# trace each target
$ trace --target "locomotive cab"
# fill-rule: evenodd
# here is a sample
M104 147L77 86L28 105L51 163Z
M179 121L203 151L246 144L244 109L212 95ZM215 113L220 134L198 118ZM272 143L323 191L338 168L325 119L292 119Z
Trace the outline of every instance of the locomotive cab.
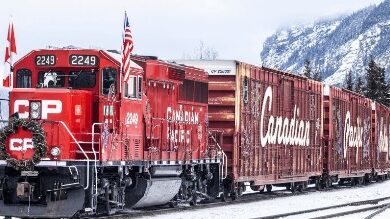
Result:
M96 212L96 197L91 197L97 193L97 166L101 165L100 161L123 160L124 156L131 156L132 151L123 152L120 148L122 143L116 139L123 126L121 115L127 114L122 110L142 109L138 96L136 102L130 99L121 104L120 65L119 54L101 50L59 49L53 50L37 50L31 52L15 63L13 76L15 82L11 91L9 109L12 116L8 123L8 127L15 127L3 137L3 149L0 158L0 215L5 215L25 217L69 217L73 215L85 206L84 212L91 211ZM137 95L141 96L142 68L132 62L131 66L132 72L137 78ZM127 125L125 136L129 134L140 137L143 129L140 123L136 129ZM37 134L43 135L44 139L37 144ZM133 123L136 118L130 116L129 123ZM117 148L111 147L115 139ZM31 205L36 206L30 210ZM124 106L121 110L120 104ZM128 92L131 97L132 93Z

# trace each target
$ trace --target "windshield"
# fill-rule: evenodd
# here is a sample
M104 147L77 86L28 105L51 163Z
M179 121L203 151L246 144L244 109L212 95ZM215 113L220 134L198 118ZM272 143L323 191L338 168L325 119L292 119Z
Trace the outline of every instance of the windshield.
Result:
M68 84L69 82L69 87L76 88L93 88L96 84L96 76L95 72L91 71L73 71L69 73L69 79Z
M43 71L39 72L38 77L39 86L41 87L45 87L49 88L54 87L64 87L65 84L64 73L60 71L50 71L46 72Z

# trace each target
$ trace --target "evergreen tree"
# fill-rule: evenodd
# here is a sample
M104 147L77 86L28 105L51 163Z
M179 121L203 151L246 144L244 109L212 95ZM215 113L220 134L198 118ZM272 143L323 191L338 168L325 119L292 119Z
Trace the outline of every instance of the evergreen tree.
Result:
M353 79L352 74L352 72L350 71L346 74L344 82L344 88L352 91L354 87Z
M322 72L319 66L315 71L312 78L317 81L321 82L322 80Z
M306 59L305 58L304 64L304 68L303 75L307 77L308 78L312 78L312 69L310 60Z
M385 69L381 67L374 61L372 57L366 70L367 72L366 78L367 84L366 83L365 93L367 97L379 102L385 105L390 106L389 95L390 88L385 79Z
M363 95L364 95L364 86L365 88L364 82L362 78L363 77L358 76L356 80L356 83L354 85L354 90L355 92L360 94Z

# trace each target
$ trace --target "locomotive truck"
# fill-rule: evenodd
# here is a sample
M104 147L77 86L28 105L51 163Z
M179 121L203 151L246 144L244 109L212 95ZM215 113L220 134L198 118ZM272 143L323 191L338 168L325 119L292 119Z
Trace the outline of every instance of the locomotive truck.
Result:
M208 81L208 74L202 69L165 62L153 57L132 56L130 73L124 74L121 70L120 65L121 55L112 51L70 48L38 50L32 51L15 63L13 74L15 83L9 97L10 118L0 136L0 215L22 217L70 217L84 214L110 214L125 208L137 208L155 205L165 204L171 201L188 201L195 205L199 196L217 197L222 171L222 151L214 144L209 145L207 121Z

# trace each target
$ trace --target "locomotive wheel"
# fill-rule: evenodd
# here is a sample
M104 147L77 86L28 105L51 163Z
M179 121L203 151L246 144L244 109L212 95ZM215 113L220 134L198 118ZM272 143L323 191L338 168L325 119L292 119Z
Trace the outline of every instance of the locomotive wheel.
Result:
M176 201L173 201L169 202L169 207L172 208L176 208L178 206L178 202Z
M267 192L271 192L272 190L272 185L266 185L266 190Z
M196 206L197 204L197 194L194 192L192 195L192 200L190 202L191 207L192 206Z
M106 207L105 205L106 211L106 215L108 215L108 216L112 214L111 209L109 198L109 187L106 187L105 190L105 203Z

